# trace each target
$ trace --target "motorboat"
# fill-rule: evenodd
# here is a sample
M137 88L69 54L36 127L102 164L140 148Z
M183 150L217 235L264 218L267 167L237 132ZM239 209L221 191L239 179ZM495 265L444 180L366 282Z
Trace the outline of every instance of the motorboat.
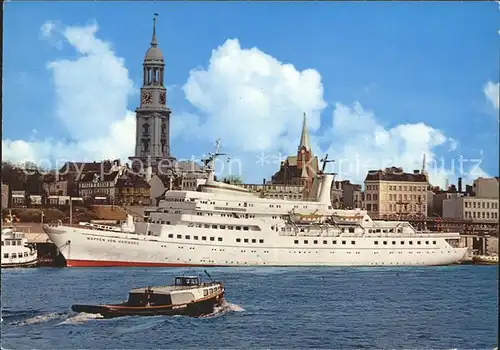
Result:
M145 287L132 289L129 293L128 300L119 304L89 305L72 305L71 308L74 312L85 313L99 314L105 318L111 318L123 316L155 316L162 315L167 316L180 315L196 317L212 314L217 306L221 306L224 300L224 287L222 282L212 280L206 283L201 281L201 277L197 276L176 276L172 285L160 286L153 287L149 286Z
M492 265L490 264L495 265L499 263L499 260L498 255L477 255L473 257L473 263L477 264Z

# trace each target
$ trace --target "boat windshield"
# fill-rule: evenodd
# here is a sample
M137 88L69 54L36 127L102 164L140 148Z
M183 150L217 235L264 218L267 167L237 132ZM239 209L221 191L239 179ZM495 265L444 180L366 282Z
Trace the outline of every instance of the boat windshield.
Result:
M198 277L176 277L175 280L175 285L178 286L186 286L197 285L199 284L199 280Z

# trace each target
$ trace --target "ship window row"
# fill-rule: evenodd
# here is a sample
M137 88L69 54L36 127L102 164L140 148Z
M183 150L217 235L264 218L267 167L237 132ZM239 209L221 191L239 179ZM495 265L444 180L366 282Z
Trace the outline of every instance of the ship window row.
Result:
M192 201L192 199L188 198L183 198L169 197L164 199L169 202L185 202Z
M175 237L178 239L184 239L191 240L191 235L187 235L177 234ZM207 238L209 238L209 241L215 241L216 237L213 237L201 236L201 240L203 241L207 241ZM192 238L194 240L200 240L200 236L194 235ZM217 237L217 241L222 242L223 240L223 238L221 237ZM168 238L174 238L174 234L168 234Z
M244 238L243 241L245 243L257 243L257 239L252 239ZM239 243L243 242L242 241L242 239L240 238L236 238L236 242ZM259 239L259 243L264 243L264 239Z
M14 240L8 239L6 240L5 241L5 245L7 246L11 245L14 246L18 245L21 246L22 244L22 240ZM2 247L4 245L4 241L3 240L1 243Z
M204 296L208 296L210 294L216 293L218 291L218 287L213 287L215 288L205 289L204 288L203 294L204 292Z
M252 207L255 206L251 203L243 202L244 203L239 202L238 205L239 206L248 207ZM204 200L200 201L201 204L205 204L216 205L216 202L214 201L205 201ZM226 202L225 205L228 206L229 206L229 202Z
M388 241L382 241L383 246L388 244ZM417 246L418 245L420 245L423 243L420 241L416 241ZM409 245L413 245L413 241L409 240L408 243ZM425 240L425 244L428 245L431 243L427 240L426 242ZM379 241L374 241L374 244L377 245L379 244ZM400 241L400 244L403 245L405 244L405 241ZM435 245L438 243L436 241L432 241L432 244ZM396 245L396 241L392 241L392 245Z
M190 226L194 226L198 228L215 229L221 229L226 230L224 229L231 230L237 230L241 231L242 230L247 231L252 230L251 227L247 226L239 226L227 225L207 224L199 224L191 225L190 223Z
M214 216L214 213L208 212L197 212L196 215L199 216ZM235 214L233 213L220 213L220 216L223 217L234 217ZM248 214L244 214L244 216L242 217L247 218L255 218L255 215ZM239 215L243 215L243 214L237 214Z
M12 258L21 258L23 257L23 253L11 253L10 256ZM3 256L3 258L9 258L9 253L4 253ZM24 257L28 257L28 252L24 252Z
M319 244L319 240L311 240L311 244ZM357 242L353 240L349 242L351 245L355 245L356 243ZM340 242L344 245L348 244L346 240L343 240ZM303 244L309 244L309 240L303 240ZM328 240L322 240L322 244L328 244ZM299 240L294 240L294 244L299 244ZM333 240L332 243L333 244L337 244L337 240Z
M162 220L151 220L150 223L165 224L170 225L171 223L170 221Z
M397 230L393 228L389 229L369 229L368 232L371 233L393 233ZM402 233L402 228L398 228L397 231L398 233Z
M349 233L353 233L355 232L355 228L353 227L348 227L347 230ZM341 231L343 233L347 232L346 231L346 228L342 228Z

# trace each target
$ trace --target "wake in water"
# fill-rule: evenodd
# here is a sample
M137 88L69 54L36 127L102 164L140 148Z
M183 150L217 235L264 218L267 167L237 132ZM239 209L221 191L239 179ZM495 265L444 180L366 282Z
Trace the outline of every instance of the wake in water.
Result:
M35 316L20 320L15 321L9 324L18 326L31 325L37 324L44 323L54 320L59 320L65 318L69 316L69 312L54 312L50 313L46 313Z
M100 319L104 318L99 314L80 313L78 314L68 318L65 320L57 324L58 325L75 324L79 324L84 323L90 320Z
M40 313L40 311L20 311L16 312L11 312L2 315L2 323L5 321L12 321L8 323L9 325L18 326L34 325L38 324L47 323L53 321L61 320L62 322L57 323L57 325L69 324L74 324L83 323L89 320L94 319L103 318L99 315L93 314L75 314L71 312L60 312ZM33 316L31 315L38 313L38 315Z
M224 298L224 300L221 306L218 306L214 308L214 312L211 314L205 315L199 318L210 318L219 317L228 313L233 312L243 312L245 311L241 306L227 302Z

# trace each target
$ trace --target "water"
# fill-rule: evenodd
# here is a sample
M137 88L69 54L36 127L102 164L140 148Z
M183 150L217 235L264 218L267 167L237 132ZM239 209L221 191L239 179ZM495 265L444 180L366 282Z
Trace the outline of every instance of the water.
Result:
M188 349L213 348L330 348L462 348L491 349L497 346L498 327L497 288L497 266L452 266L425 268L227 268L209 269L210 274L225 283L227 304L213 316L198 319L186 317L128 317L106 320L87 314L76 314L69 309L72 303L95 304L126 300L128 290L134 287L169 284L175 274L201 272L201 269L113 269L51 268L2 270L2 319L1 341L3 349L74 349L78 348L111 349L179 348Z

